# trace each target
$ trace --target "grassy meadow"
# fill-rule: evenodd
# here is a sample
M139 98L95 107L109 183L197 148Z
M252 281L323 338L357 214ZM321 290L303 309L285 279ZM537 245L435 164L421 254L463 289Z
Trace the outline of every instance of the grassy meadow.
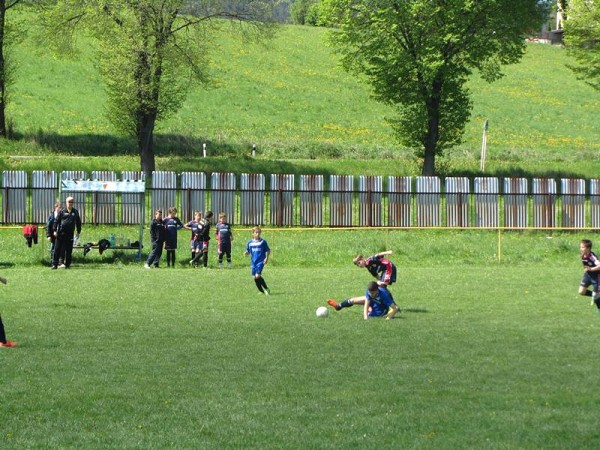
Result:
M593 380L599 368L596 343L600 317L586 299L575 295L581 274L577 251L580 234L506 233L502 236L502 259L498 262L496 232L386 231L264 231L273 255L263 274L273 293L269 297L257 293L246 260L241 255L249 230L236 230L232 269L215 269L214 251L207 271L190 268L183 238L178 255L179 267L147 270L129 254L78 255L71 270L50 271L42 262L46 254L41 246L28 249L13 230L0 231L3 247L14 249L0 261L9 283L2 287L2 314L9 338L20 342L16 349L0 349L3 420L0 424L0 445L5 449L37 448L261 448L437 448L598 448L600 439L594 416L600 396ZM395 320L363 320L358 306L317 319L314 312L329 296L339 300L362 293L371 276L350 264L355 253L387 249L393 249L400 276L391 290L402 311ZM91 236L97 231L88 227L81 236Z
M244 43L225 34L216 36L211 66L213 77L212 85L195 87L181 110L173 117L159 124L156 133L157 169L164 170L234 171L312 173L319 171L346 174L416 175L420 173L420 163L411 150L398 147L385 120L393 114L392 109L369 98L369 86L340 70L337 57L324 43L326 30L310 27L284 26L274 40L261 44ZM556 46L530 44L521 63L505 69L506 77L490 85L474 76L469 86L473 96L473 115L465 133L465 143L437 161L440 175L479 175L479 159L483 122L489 119L487 174L502 176L570 176L592 178L597 177L600 130L598 110L600 95L574 76L565 65L568 61L565 50ZM19 61L18 78L13 88L8 114L17 140L0 142L1 169L46 170L138 170L139 162L133 140L114 133L104 116L105 98L102 82L94 68L93 51L89 42L82 40L80 58L76 60L59 59L40 48L29 37L15 49L15 58ZM207 143L209 158L199 158L203 143ZM258 158L250 159L252 143L258 146Z

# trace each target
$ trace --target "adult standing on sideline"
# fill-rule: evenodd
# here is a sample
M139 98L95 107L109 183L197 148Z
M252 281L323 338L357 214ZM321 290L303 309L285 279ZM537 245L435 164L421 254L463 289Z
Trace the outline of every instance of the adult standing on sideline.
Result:
M69 196L66 200L67 206L59 211L54 224L54 231L56 239L56 245L51 269L64 268L69 268L71 264L73 245L75 236L79 236L81 232L81 219L78 211L74 207L74 198ZM63 263L59 265L59 257L61 254L64 258Z

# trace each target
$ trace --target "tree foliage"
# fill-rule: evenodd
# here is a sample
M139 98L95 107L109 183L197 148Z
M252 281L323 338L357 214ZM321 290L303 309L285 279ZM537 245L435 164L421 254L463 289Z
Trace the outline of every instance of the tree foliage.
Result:
M470 115L472 105L466 83L475 68L485 80L492 82L502 76L501 66L518 62L525 50L525 34L541 24L544 12L540 3L536 0L322 0L321 19L326 18L331 26L337 27L330 36L332 45L342 54L342 63L346 70L364 76L371 85L376 99L395 108L397 116L390 121L401 144L416 149L418 155L424 157L422 174L433 175L435 171L435 157L446 149L461 143L465 127Z
M22 0L0 0L0 137L8 137L8 131L5 111L9 100L9 94L10 86L15 82L15 76L16 62L11 59L10 52L13 45L22 38L24 32L23 27L13 20L9 20L7 15L11 9L15 8L17 5L27 3Z
M134 137L138 144L142 171L149 175L155 168L153 135L156 123L179 111L192 85L209 81L208 62L210 53L215 44L212 40L213 32L219 27L237 25L236 32L253 36L266 35L271 29L263 26L270 22L275 0L195 0L59 0L43 15L47 31L53 36L49 41L54 48L63 52L74 52L74 43L79 31L86 31L98 42L97 65L105 83L108 96L107 114L110 121L118 130Z
M569 67L577 74L578 78L584 80L595 89L600 91L600 2L596 1L582 0L570 0L568 10L568 18L564 23L564 38L565 44L569 52L574 58L577 64Z

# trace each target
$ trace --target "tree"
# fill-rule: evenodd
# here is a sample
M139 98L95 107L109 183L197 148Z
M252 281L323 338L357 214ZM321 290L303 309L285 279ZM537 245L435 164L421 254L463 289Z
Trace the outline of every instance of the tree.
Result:
M564 28L564 41L570 55L573 56L577 64L569 66L577 75L578 78L583 80L595 89L600 91L600 1L578 0L570 0L568 10L568 19L563 22Z
M11 43L11 39L8 38L9 34L9 28L7 25L7 12L21 2L21 0L0 0L0 137L8 137L8 132L6 122L6 116L5 112L8 101L8 87L13 83L13 73L14 67L7 55L7 49ZM12 33L12 37L16 37L16 33Z
M139 149L141 170L149 176L155 168L153 137L156 122L178 112L193 83L207 83L209 79L207 62L211 48L211 36L215 30L227 25L239 25L238 32L252 33L256 36L268 34L274 0L195 0L59 0L44 14L46 29L51 32L52 39L48 41L58 50L72 51L77 30L86 30L98 43L98 66L105 83L108 96L107 114L110 121L118 130L135 137Z
M330 36L332 45L342 54L342 64L347 71L364 75L373 89L374 98L395 108L397 116L390 121L401 144L417 150L417 154L424 158L422 175L435 174L435 157L446 149L461 143L465 127L470 115L472 104L466 83L475 68L489 83L501 77L501 66L518 62L525 50L525 33L541 25L544 15L543 5L535 0L321 0L321 18L327 20L329 25L338 27Z

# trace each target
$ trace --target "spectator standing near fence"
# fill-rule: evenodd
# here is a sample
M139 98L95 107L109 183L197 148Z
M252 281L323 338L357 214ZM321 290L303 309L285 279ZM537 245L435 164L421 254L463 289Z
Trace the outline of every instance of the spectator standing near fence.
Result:
M227 213L221 212L218 217L218 221L215 226L218 245L218 267L222 269L223 257L225 255L228 267L231 268L231 246L234 238L231 229L231 225L227 221Z
M74 208L74 198L69 196L66 200L67 206L59 211L53 225L54 235L56 239L56 243L53 258L52 269L63 268L70 268L71 264L74 239L80 235L81 231L81 219L78 210ZM63 264L59 264L60 256L64 258Z
M174 207L170 207L168 211L169 215L164 220L164 225L166 230L165 243L165 248L167 260L167 267L175 267L177 243L177 232L184 227L177 215L177 209Z
M150 226L151 252L147 259L146 263L144 267L148 269L154 267L159 269L159 262L162 255L165 239L166 232L162 216L162 210L158 208L155 212L155 216Z
M267 241L261 238L261 231L260 227L254 227L252 231L252 239L248 241L244 255L251 255L251 272L258 290L266 295L270 295L270 290L262 276L262 272L269 259L270 253L270 249Z
M51 245L50 252L50 264L53 265L55 246L56 248L56 237L54 234L54 223L62 207L61 201L57 201L54 206L54 210L49 216L46 223L46 236L48 241ZM63 264L63 259L59 257L59 264Z

